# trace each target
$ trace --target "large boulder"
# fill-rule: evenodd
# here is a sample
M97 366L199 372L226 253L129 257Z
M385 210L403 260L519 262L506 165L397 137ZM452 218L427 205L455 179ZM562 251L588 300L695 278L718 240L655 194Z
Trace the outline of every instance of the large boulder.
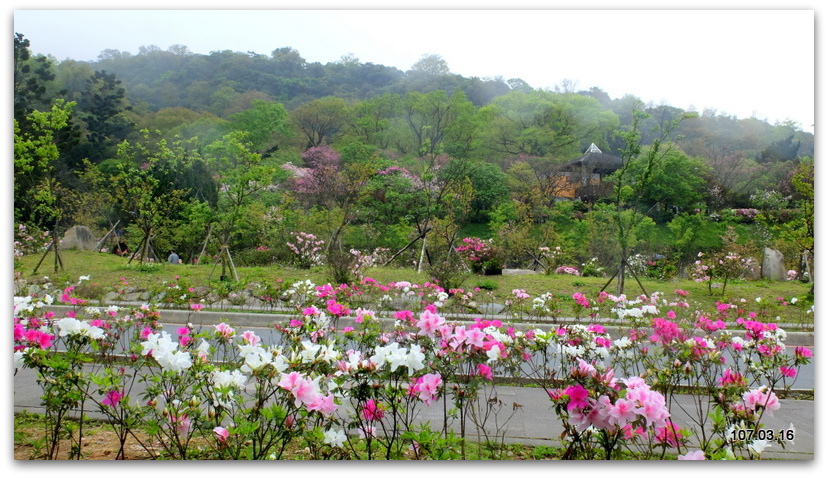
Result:
M538 274L538 272L533 270L523 269L502 269L502 275L533 275Z
M98 240L94 236L87 226L77 225L67 230L60 244L60 249L96 250Z
M787 270L785 267L784 257L780 251L768 247L764 248L762 264L762 278L774 281L785 281L787 277Z

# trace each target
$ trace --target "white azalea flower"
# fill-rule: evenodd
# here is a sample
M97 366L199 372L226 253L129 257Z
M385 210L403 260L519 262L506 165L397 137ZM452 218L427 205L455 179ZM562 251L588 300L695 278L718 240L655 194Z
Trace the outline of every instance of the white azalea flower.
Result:
M156 360L163 369L171 371L178 372L188 369L192 366L192 360L190 354L184 351L174 351L154 358L156 358Z
M348 438L342 430L329 430L324 433L324 443L334 447L340 448Z
M769 440L754 440L747 445L748 449L756 455L760 455L764 450L770 446Z

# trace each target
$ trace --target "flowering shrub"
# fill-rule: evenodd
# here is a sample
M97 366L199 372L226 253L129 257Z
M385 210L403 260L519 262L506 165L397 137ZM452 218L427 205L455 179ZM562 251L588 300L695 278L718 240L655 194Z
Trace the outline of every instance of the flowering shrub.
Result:
M727 284L730 280L739 277L742 272L748 264L749 259L742 256L735 252L729 252L713 254L700 253L698 255L699 259L695 261L690 272L690 277L697 282L703 282L707 284L709 293L712 295L714 282L718 280L722 282L721 294L724 295Z
M491 273L497 270L502 269L503 265L498 256L498 252L493 243L493 239L484 240L476 237L467 237L462 239L463 245L454 248L467 263L473 273L480 274L484 274Z
M752 208L738 208L731 211L734 216L738 218L747 223L753 222L759 214L759 210Z
M23 223L19 223L15 225L14 234L14 257L15 261L25 255L44 251L51 243L50 231L38 231L30 227Z
M360 284L388 293L398 291L413 299L420 311L398 310L392 324L382 324L375 310L348 305L358 290L300 281L285 289L296 309L289 320L275 324L271 342L249 330L239 331L227 323L199 327L188 323L173 330L160 328L156 307L147 305L131 309L89 307L68 288L58 300L75 308L60 318L43 307L56 301L51 296L14 298L14 365L35 369L50 423L49 457L55 458L60 436L69 433L78 452L83 448L80 430L68 431L63 419L87 401L108 418L123 447L127 436L139 427L152 435L145 448L152 457L186 459L208 456L220 459L280 459L288 446L306 450L311 459L466 457L467 437L474 435L493 439L485 418L502 411L493 380L501 375L534 382L549 399L566 433L561 437L565 459L665 458L668 452L684 459L756 458L772 443L784 444L790 437L762 441L746 432L763 429L762 419L780 410L777 390L788 388L802 365L811 361L811 350L800 347L785 355L785 332L774 323L761 322L737 304L720 303L714 311L692 311L685 303L686 292L677 290L672 301L658 295L632 298L574 293L571 298L576 315L611 313L629 327L624 337L612 338L601 323L572 323L520 330L492 318L452 323L439 309L446 292L432 284ZM673 421L669 405L677 392L698 396L693 425L682 430ZM416 423L418 408L435 406L443 410L443 424ZM535 304L527 292L515 289L514 299ZM352 316L353 325L340 329L336 321ZM196 453L195 440L209 446ZM460 436L450 431L456 422ZM555 302L546 296L544 307Z
M322 254L324 241L309 233L302 232L294 233L294 242L285 243L294 255L294 262L297 267L306 269L318 265L322 265Z
M579 271L576 267L566 266L561 266L554 270L556 274L563 274L567 275L580 276L580 272Z

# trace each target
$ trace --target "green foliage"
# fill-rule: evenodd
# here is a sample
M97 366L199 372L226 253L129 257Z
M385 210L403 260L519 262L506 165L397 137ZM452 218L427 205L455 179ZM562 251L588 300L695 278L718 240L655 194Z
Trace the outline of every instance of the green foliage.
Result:
M22 131L16 120L14 124L14 176L15 198L15 217L20 220L45 225L46 221L61 219L64 211L59 199L61 186L56 177L57 160L59 159L59 150L56 142L56 134L67 125L75 103L57 100L48 112L33 111L27 118L30 124L30 131Z
M498 283L492 280L488 279L484 279L475 283L475 287L484 290L493 291L499 288Z
M250 108L230 116L229 128L235 132L243 132L245 140L249 142L251 150L261 152L274 146L274 137L278 135L287 135L289 131L287 125L288 112L282 104L260 100L252 100Z

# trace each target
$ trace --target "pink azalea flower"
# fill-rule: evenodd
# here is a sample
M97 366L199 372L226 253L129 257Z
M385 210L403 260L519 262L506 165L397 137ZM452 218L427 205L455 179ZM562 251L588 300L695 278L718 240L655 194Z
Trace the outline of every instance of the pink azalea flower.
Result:
M147 325L141 332L140 336L142 340L146 340L153 332L151 328Z
M609 417L609 423L622 428L636 419L638 407L635 402L620 397L610 408L608 413Z
M362 410L362 414L364 419L371 421L380 420L384 417L384 411L381 406L373 399L369 399L366 403Z
M261 339L252 331L248 330L242 334L243 341L248 344L255 346L260 343Z
M190 429L191 423L191 419L185 414L179 415L181 416L171 415L169 417L170 423L175 426L176 431L179 433L187 433Z
M439 327L445 324L445 320L436 313L436 309L429 307L421 313L420 318L416 325L420 330L418 335L424 335L430 337L434 337L434 333L439 329Z
M610 399L605 395L600 395L590 411L587 415L590 423L595 427L601 429L608 429L610 426L610 417L609 413L612 407Z
M116 390L112 390L106 394L106 396L101 402L102 405L110 406L116 408L123 397L123 395L120 391Z
M191 309L197 312L203 309L203 304L198 303L194 303L190 305L190 307Z
M229 436L229 432L226 428L219 426L215 427L214 427L213 431L216 436L217 439L221 442L225 442Z
M808 359L812 357L813 355L810 349L800 346L798 346L794 348L794 353L796 358L799 359Z
M493 380L493 375L491 367L485 364L482 363L477 365L477 374L489 380Z
M773 391L767 392L764 386L758 389L748 391L743 394L743 399L746 409L753 411L757 409L757 407L763 407L769 416L773 416L773 412L781 407L777 397Z
M571 411L574 409L580 409L588 405L587 397L589 397L589 393L581 384L577 384L567 387L564 391L564 395L569 396L569 401L567 405L567 410Z
M26 340L27 342L36 346L43 350L52 346L55 338L55 336L41 331L36 329L30 329L25 332Z
M428 406L436 400L439 392L439 390L443 383L442 378L439 374L425 374L417 379L409 388L409 392L411 395L415 395Z
M578 305L579 305L585 308L589 308L590 306L589 300L586 297L583 293L577 292L576 293L572 295L572 297Z
M471 328L466 330L466 343L469 345L480 348L484 348L484 340L486 339L487 335L479 329L475 328Z
M797 376L797 370L791 367L781 366L779 369L783 376L792 378Z
M723 377L719 379L719 384L722 386L728 386L732 385L739 386L745 386L746 384L745 378L738 372L734 372L730 369L726 369L723 373Z
M221 323L214 326L217 334L225 338L230 338L235 334L235 330L224 322Z
M671 447L675 448L684 442L684 438L681 434L681 429L677 424L669 423L665 426L657 429L655 438L658 443L666 444Z
M306 408L311 411L314 410L318 411L324 415L330 417L336 410L338 406L334 401L334 396L330 394L328 395L317 394L317 395L312 402L306 404Z
M307 404L313 402L317 397L318 393L314 382L303 377L300 372L292 372L288 374L283 374L278 386L292 393L295 399L294 405L298 407L303 403Z
M680 460L704 460L706 459L703 451L699 450L688 452L688 453L684 455L679 455L677 459Z

